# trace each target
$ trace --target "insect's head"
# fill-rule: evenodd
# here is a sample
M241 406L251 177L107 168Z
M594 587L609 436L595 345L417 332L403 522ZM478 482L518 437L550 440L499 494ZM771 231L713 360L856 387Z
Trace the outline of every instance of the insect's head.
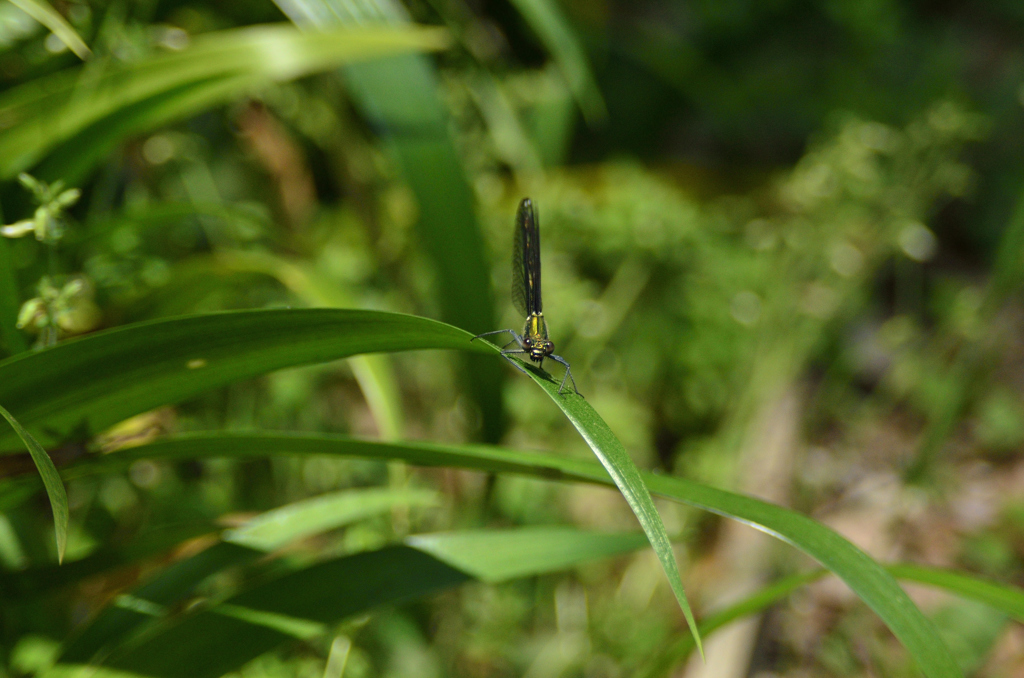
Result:
M550 355L554 352L554 343L548 339L537 336L533 337L527 336L523 338L523 347L528 353L531 360L537 362Z

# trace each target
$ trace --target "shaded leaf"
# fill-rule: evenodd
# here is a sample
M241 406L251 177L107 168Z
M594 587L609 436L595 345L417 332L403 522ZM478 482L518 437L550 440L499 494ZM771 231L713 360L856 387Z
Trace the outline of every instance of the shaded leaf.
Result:
M73 663L89 661L140 626L165 615L168 606L189 596L198 584L210 576L227 568L252 561L264 554L260 551L229 543L218 543L195 555L167 567L155 578L126 595L120 596L66 642L60 657L61 661Z
M5 350L7 354L19 353L27 349L27 344L23 335L17 328L17 319L21 302L18 293L10 247L5 238L0 237L0 349Z
M60 476L48 454L29 432L4 408L0 405L0 413L8 422L26 446L43 482L53 513L56 544L58 559L62 563L66 547L69 512L67 496Z

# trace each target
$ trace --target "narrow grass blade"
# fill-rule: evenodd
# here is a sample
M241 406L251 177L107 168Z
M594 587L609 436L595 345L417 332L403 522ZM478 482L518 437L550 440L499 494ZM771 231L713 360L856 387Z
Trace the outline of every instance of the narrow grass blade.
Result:
M989 581L973 576L945 569L925 567L911 564L894 564L886 568L892 575L901 580L911 581L943 589L960 596L983 603L1006 614L1024 624L1024 592L1021 588Z
M43 0L10 0L12 4L20 9L47 28L63 42L75 55L84 60L91 56L91 51L75 30L62 16Z
M53 429L55 439L82 427L98 430L124 418L228 382L288 366L339 358L361 352L442 348L493 351L457 328L420 318L384 313L312 309L303 311L265 311L216 314L152 322L103 332L0 362L0 402L16 404L15 418L40 430ZM794 545L840 576L884 621L905 646L929 678L961 675L935 630L886 571L836 533L805 516L750 498L679 479L642 473L643 480L652 492L751 524ZM256 436L244 441L244 450L236 447L240 437L222 436L183 438L120 453L79 467L82 471L125 462L140 453L202 456L317 451L321 453L400 459L416 464L458 466L493 472L512 472L598 483L612 482L602 466L482 447L383 444L329 437ZM581 413L574 414L585 427L597 425ZM549 392L557 391L556 384L537 377ZM588 428L588 434L601 446L608 442ZM10 449L11 439L0 436L0 449Z
M963 676L961 671L933 625L921 612L889 573L868 555L825 526L802 514L746 496L730 493L679 478L645 474L643 478L653 493L677 498L684 503L745 522L802 550L838 576L857 594L866 605L878 614L913 657L923 673L930 678Z
M686 597L673 548L661 518L640 473L622 444L604 421L582 396L574 392L559 393L559 383L552 380L550 376L526 362L511 358L516 361L552 399L582 436L613 480L639 521L658 558L667 577L671 588L682 610L697 646L703 657L703 650L697 625Z
M67 496L60 476L48 454L29 432L12 416L8 410L0 406L0 414L7 420L28 449L30 455L38 470L50 502L53 514L58 561L62 563L66 547L69 513Z
M1024 623L1024 592L1020 588L988 581L953 571L910 564L895 564L884 567L897 579L919 583L941 589L953 594L985 604L1010 616L1020 622ZM790 576L776 582L747 598L709 616L700 623L700 630L704 637L734 621L748 615L760 613L792 594L796 590L829 574L826 569L813 572ZM662 652L636 674L638 678L657 678L665 675L686 658L694 646L690 637L683 637L674 644Z

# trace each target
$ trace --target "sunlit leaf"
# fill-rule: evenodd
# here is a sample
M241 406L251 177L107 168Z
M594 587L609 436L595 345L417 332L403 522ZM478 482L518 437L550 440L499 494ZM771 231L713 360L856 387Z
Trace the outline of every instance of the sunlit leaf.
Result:
M584 560L614 555L646 545L648 540L642 533L606 534L581 531L570 527L539 526L510 531L480 530L416 535L408 538L405 542L483 581L495 583L524 576L567 568Z
M560 385L543 372L526 362L511 358L516 361L551 398L558 406L585 440L608 473L636 516L655 552L668 579L671 588L682 610L698 648L703 653L698 628L684 591L674 551L665 527L639 471L621 443L601 417L580 394L568 391L559 394Z
M91 51L82 39L70 24L44 0L10 0L11 3L45 26L65 44L75 55L84 60L91 55Z
M409 490L377 489L357 490L347 489L297 502L266 512L237 528L227 531L222 538L226 541L262 551L271 551L295 540L341 526L401 506L425 506L436 505L439 501L438 493L427 490Z
M106 148L110 141L172 120L182 118L239 95L261 83L287 80L355 61L413 50L441 49L448 44L443 29L413 27L339 30L304 34L291 26L277 25L239 29L200 35L184 50L165 53L128 65L94 62L85 69L72 69L34 80L5 94L0 100L0 117L6 125L0 137L0 177L10 177L33 165L60 144L77 138L78 153L89 157L89 149Z

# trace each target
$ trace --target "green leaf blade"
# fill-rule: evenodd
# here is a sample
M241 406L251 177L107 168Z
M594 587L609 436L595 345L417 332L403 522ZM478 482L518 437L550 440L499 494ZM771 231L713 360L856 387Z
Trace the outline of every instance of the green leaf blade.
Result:
M607 533L584 532L567 526L537 526L503 531L477 530L417 535L407 538L406 543L488 583L497 583L524 576L563 569L587 559L611 556L635 550L647 544L646 535L639 533Z
M1024 622L1024 592L1020 588L988 581L972 576L949 570L904 563L885 565L886 570L899 580L910 581L940 589L966 599L982 603L1004 613L1020 622ZM700 624L702 634L706 637L715 631L747 615L762 613L772 605L787 597L799 588L818 580L829 574L826 569L785 577L763 588L750 596L707 617ZM687 637L683 637L649 660L636 675L640 678L656 678L667 675L672 668L684 661L693 648L693 642Z
M195 38L189 47L179 52L163 53L129 65L91 64L89 70L71 69L32 81L0 96L0 113L10 122L0 139L0 177L11 177L36 164L57 147L110 118L118 118L122 139L147 128L199 113L215 103L228 101L261 83L285 81L352 62L411 51L444 49L449 43L444 29L408 26L399 28L351 29L317 33L304 33L288 25L269 25L208 33ZM163 97L176 91L177 96L170 101ZM200 96L190 96L190 89L199 89ZM78 144L88 146L88 139L78 138ZM108 145L110 133L99 141ZM153 99L163 102L158 106L148 104Z
M885 623L911 654L924 674L930 678L963 676L960 669L933 625L914 604L892 575L869 556L837 533L804 515L763 501L701 485L681 478L645 474L646 483L653 493L675 498L684 503L744 522L798 548L841 578Z
M949 570L909 564L895 564L887 567L888 571L898 579L910 581L944 589L959 596L983 603L1003 612L1019 622L1024 623L1024 591L1018 587L989 581L980 578Z
M12 415L24 424L46 432L44 443L61 441L78 430L94 434L122 420L161 405L173 403L236 380L260 375L281 368L340 359L363 353L431 349L481 350L470 344L470 334L444 323L402 314L334 309L280 309L217 313L158 320L103 331L0 362L0 402L9 403ZM12 449L17 443L14 435L0 432L0 451Z
M91 51L71 25L56 11L48 4L42 0L11 0L11 4L16 6L37 21L42 24L61 40L75 55L84 60L91 56Z
M385 512L397 507L424 507L437 505L440 500L436 492L420 489L384 489L377 488L364 490L347 489L296 502L266 512L248 521L244 525L226 532L223 536L224 541L263 551L272 551L290 542L348 524L352 522Z
M508 358L516 361L559 407L584 439L608 473L636 516L658 558L667 577L671 588L682 610L695 642L703 657L703 650L698 627L684 590L680 573L673 548L662 520L638 469L617 437L584 397L574 392L559 393L559 385L546 374L531 365L514 358Z
M39 473L49 499L54 519L55 535L58 561L62 562L66 548L69 517L69 510L67 496L60 475L48 454L30 433L11 414L8 410L0 405L0 414L6 419L25 445Z

